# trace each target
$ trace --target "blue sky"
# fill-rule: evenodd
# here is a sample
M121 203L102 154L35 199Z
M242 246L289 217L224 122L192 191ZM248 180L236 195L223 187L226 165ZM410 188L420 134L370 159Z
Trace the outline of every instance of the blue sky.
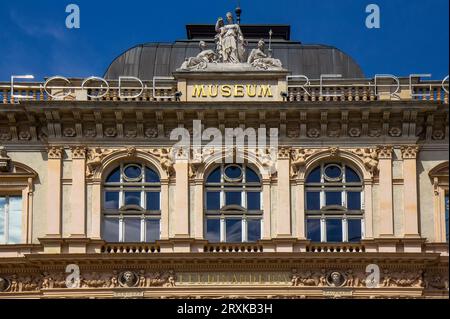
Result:
M61 75L72 77L102 76L111 61L127 49L137 44L148 42L171 42L185 37L185 23L215 23L216 19L236 7L237 0L192 1L188 0L131 0L123 1L101 0L0 0L0 81L8 81L11 75L32 74L40 81L46 76ZM384 73L406 76L412 73L431 73L435 79L443 79L449 72L449 0L248 0L240 0L243 11L242 23L261 23L288 24L292 25L292 39L301 41L306 44L325 44L335 46L352 56L361 66L367 76ZM376 3L381 8L381 29L369 29L365 28L366 5ZM65 25L66 14L65 9L70 2L79 5L81 12L81 29L67 29Z

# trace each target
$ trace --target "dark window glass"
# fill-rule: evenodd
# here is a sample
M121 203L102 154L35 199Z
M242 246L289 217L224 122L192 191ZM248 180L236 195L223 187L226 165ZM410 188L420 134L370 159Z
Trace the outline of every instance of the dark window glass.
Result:
M307 192L307 210L319 210L321 209L320 204L320 192Z
M159 183L160 181L159 175L153 170L148 168L146 168L146 182L149 183Z
M242 193L240 192L227 192L226 195L226 205L241 205L242 197Z
M127 178L135 180L135 179L139 179L142 175L142 168L139 166L135 165L131 165L124 168L124 174Z
M220 192L207 192L207 210L220 210Z
M229 166L225 168L225 174L228 178L233 180L240 179L242 175L242 168L237 166L232 165L234 166Z
M259 183L260 181L260 179L257 173L251 169L249 168L247 168L246 173L246 182L249 183Z
M253 220L251 219L247 221L248 228L247 226L248 240L248 242L255 242L261 239L261 221L259 220Z
M361 241L362 236L361 221L362 220L356 219L350 219L347 221L348 227L348 241L351 242L357 242Z
M260 192L248 192L247 195L247 209L250 210L261 210L261 197Z
M6 209L6 197L0 197L0 245L5 242L5 227Z
M321 169L322 168L318 167L315 169L309 174L306 182L309 183L320 183L321 181Z
M361 193L359 192L348 192L347 195L348 207L346 207L350 210L361 210Z
M119 219L117 218L104 218L103 221L103 239L107 242L112 242L114 243L119 242Z
M141 240L141 219L137 218L126 218L125 220L124 218L125 226L125 235L124 233L125 242L140 242Z
M119 192L105 192L105 209L119 209Z
M125 205L135 205L140 206L141 204L141 192L125 192Z
M342 220L340 219L327 219L326 222L326 226L327 242L341 242L343 241L342 234Z
M242 220L240 219L227 219L226 222L226 241L229 242L233 243L242 242Z
M220 242L220 220L218 219L209 219L207 220L206 231L206 239L212 243L216 243Z
M348 167L346 167L346 182L349 183L357 183L361 182L361 180L358 174L352 169Z
M158 219L148 219L146 222L146 242L154 242L160 239L160 220Z
M320 223L320 219L307 219L307 238L313 242L321 242L321 236Z
M111 172L106 181L108 183L119 183L120 181L120 167L118 167Z
M221 181L221 169L219 168L217 168L208 176L207 183L220 183Z
M446 241L449 242L449 196L450 195L446 194L445 199L445 218L446 236Z
M147 192L146 197L146 206L147 204L146 210L157 211L161 210L160 209L160 193L158 192Z
M328 165L325 169L325 175L329 178L333 179L337 179L341 177L342 173L342 169L339 166L333 165L329 166Z
M326 192L326 204L327 206L334 205L342 205L342 193L340 192Z

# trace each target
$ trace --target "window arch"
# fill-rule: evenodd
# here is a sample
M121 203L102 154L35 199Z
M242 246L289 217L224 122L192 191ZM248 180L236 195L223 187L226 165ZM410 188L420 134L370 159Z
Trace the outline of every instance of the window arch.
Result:
M307 238L314 242L359 242L363 237L363 223L364 207L363 184L361 176L351 167L343 163L324 163L314 168L307 176L305 185L306 197L306 226Z
M449 162L447 161L438 165L432 169L429 173L429 175L433 183L434 189L434 208L435 230L435 242L449 242Z
M257 172L246 164L222 164L211 172L206 179L205 190L205 238L211 242L255 242L261 239L262 229L262 193L261 178Z
M153 242L160 239L161 203L161 188L160 177L156 171L145 164L137 163L123 163L110 172L103 184L103 218L102 237L105 241L112 242Z

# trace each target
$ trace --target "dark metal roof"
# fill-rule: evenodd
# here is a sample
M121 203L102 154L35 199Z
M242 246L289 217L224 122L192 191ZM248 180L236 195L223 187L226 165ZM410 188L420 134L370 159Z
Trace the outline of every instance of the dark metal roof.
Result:
M271 29L273 33L272 37L273 39L290 41L291 29L290 25L240 25L241 29L246 39L255 39L268 38ZM208 39L212 39L216 36L215 25L203 24L204 25L197 24L195 25L186 25L187 36L189 40Z
M273 56L281 60L284 68L288 69L294 75L305 75L312 79L317 79L322 74L341 74L346 78L364 78L363 72L357 63L348 55L334 47L322 45L304 45L299 42L289 41L290 29L285 26L247 26L243 25L241 29L249 31L248 35L243 32L249 44L248 52L255 47L258 40L272 28L275 35L272 44ZM145 80L152 80L154 76L171 76L173 72L182 65L186 58L196 56L199 52L199 40L205 40L211 49L215 45L210 34L215 34L213 26L187 26L189 40L177 41L173 43L149 43L136 46L123 53L112 62L105 74L105 79L116 79L120 76L133 76Z

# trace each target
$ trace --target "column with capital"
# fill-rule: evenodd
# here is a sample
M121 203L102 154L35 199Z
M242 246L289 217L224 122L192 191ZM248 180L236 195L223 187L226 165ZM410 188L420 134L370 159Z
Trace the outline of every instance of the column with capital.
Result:
M281 148L278 153L277 169L278 175L278 181L277 186L278 190L277 195L277 203L276 226L276 238L292 238L291 229L291 207L290 184L290 171L291 173L290 164L291 150L288 148Z
M393 237L394 235L393 199L393 185L392 160L393 146L383 146L380 148L379 159L379 202L380 224L379 233L380 237Z
M53 146L48 149L48 159L47 163L48 167L47 178L47 226L46 238L61 238L62 234L61 223L61 217L62 213L61 209L62 205L62 186L61 182L62 172L62 164L63 148L58 146Z
M411 146L405 146L401 148L403 163L404 191L404 218L403 237L408 238L416 238L420 237L419 232L419 220L418 197L417 185L418 181L417 176L417 156L419 152L419 148L416 144Z
M86 238L86 148L84 147L77 146L72 148L72 177L71 200L70 237L77 238Z

